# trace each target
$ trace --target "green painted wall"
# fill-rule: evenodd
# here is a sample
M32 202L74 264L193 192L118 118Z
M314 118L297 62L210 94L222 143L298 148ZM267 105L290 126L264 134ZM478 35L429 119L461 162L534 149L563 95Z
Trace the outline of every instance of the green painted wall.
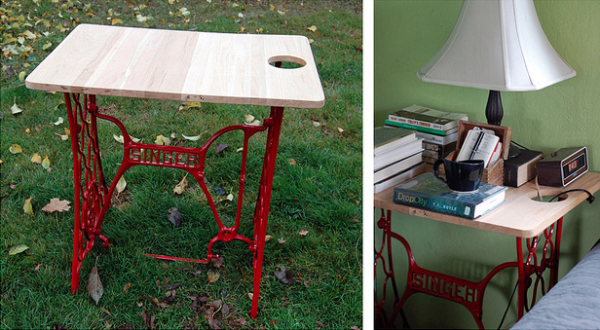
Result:
M502 96L505 114L502 124L513 129L513 140L546 154L563 147L587 146L592 170L600 173L600 0L536 0L535 4L540 21L550 42L567 63L577 72L577 76L539 91L529 92L503 92ZM448 37L459 13L462 1L454 0L374 0L374 123L381 126L389 113L406 106L416 104L447 111L467 113L471 121L486 122L484 110L488 92L483 90L424 83L415 76L416 72L430 60ZM394 214L392 229L406 237L414 251L417 262L425 268L479 281L496 265L502 262L515 260L515 238L413 217ZM583 256L600 236L600 200L593 204L583 203L565 217L561 248L560 277L564 276ZM404 309L412 328L476 328L475 324L466 308L450 302L424 295L416 295L409 299ZM516 280L516 271L506 270L497 275L486 292L483 321L486 328L497 328ZM394 247L394 264L399 283L405 282L406 260L404 249L399 245ZM516 320L516 304L514 300L502 328L510 327ZM376 247L380 244L380 231L375 229ZM399 291L403 291L404 285L400 284Z

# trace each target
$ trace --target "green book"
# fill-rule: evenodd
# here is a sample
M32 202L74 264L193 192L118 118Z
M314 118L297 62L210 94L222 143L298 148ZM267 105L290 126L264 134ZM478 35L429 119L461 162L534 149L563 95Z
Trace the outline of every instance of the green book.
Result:
M411 180L394 187L393 203L400 204L428 210L436 212L470 219L474 219L492 210L504 202L506 187L493 185L481 182L479 188L475 193L456 193L451 191L446 184L437 179L431 172L420 175Z
M393 126L395 127L407 129L416 130L422 132L434 134L444 136L447 134L447 131L439 130L420 126L409 124L397 122L390 120L385 120L385 125Z

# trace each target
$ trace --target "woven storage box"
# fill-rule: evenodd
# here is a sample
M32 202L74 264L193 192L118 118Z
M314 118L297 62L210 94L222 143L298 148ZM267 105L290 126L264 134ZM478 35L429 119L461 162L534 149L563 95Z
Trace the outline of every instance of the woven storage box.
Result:
M493 130L497 136L499 136L502 143L502 149L500 157L498 160L484 169L481 180L483 182L500 186L504 184L504 160L508 159L509 148L512 134L512 129L507 127L464 121L459 122L457 150L447 156L446 159L454 161L459 152L469 130L478 127ZM440 174L444 174L444 169L442 165L439 169Z

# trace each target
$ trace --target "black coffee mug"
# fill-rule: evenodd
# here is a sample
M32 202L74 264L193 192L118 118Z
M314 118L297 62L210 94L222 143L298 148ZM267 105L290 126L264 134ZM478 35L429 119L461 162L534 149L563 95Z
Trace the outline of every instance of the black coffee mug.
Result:
M471 160L455 162L440 158L436 160L433 166L433 172L436 178L447 184L452 191L465 193L477 191L479 186L484 167L484 162L481 160ZM439 176L439 166L443 164L445 171L445 178Z

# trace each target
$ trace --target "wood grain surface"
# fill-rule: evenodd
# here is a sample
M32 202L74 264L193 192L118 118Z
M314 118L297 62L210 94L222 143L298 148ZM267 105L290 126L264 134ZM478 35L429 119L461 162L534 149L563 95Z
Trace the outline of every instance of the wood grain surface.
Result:
M234 34L151 29L83 24L79 24L26 79L27 88L49 91L145 98L170 99L174 100L290 107L319 108L324 105L324 94L308 39L302 36ZM278 68L270 64L275 61L286 61L299 64L297 68Z

